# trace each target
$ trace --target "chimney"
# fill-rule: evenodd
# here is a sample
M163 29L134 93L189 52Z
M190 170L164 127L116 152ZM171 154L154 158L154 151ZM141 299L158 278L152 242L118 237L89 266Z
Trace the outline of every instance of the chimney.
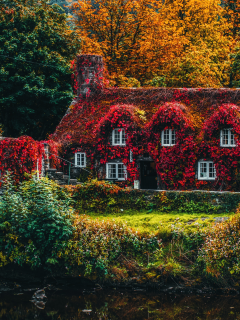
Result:
M99 55L90 55L84 54L77 56L77 75L78 87L77 94L79 98L86 98L94 95L100 92L103 87L103 68L104 66L103 61L103 57Z

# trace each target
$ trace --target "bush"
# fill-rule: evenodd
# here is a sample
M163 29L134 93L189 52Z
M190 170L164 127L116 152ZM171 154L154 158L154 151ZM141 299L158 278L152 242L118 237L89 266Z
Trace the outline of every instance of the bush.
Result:
M76 208L91 211L105 211L109 207L116 205L117 198L119 191L122 189L116 185L111 183L94 180L83 184L78 186L74 189L72 197L76 202Z
M143 255L147 258L147 254L155 252L160 246L161 241L156 237L149 235L141 235L137 232L129 228L124 224L106 220L108 221L93 220L82 214L77 220L73 239L65 243L65 245L59 253L58 251L58 256L62 258L69 271L76 269L78 266L82 266L84 276L90 276L98 275L103 276L108 274L108 270L117 259L121 255L132 258L140 257L142 262L144 260Z
M39 179L38 181L34 175L29 180L20 184L18 188L13 186L13 182L8 174L4 185L5 191L0 202L0 228L2 229L3 235L0 240L0 262L2 265L12 261L20 265L24 263L30 264L33 267L48 267L52 263L57 263L55 251L59 249L60 243L69 239L73 233L73 220L72 216L73 210L70 206L70 201L65 192L61 190L59 186L46 178Z
M211 228L202 247L199 251L198 258L198 263L203 269L207 273L213 276L218 277L230 277L235 274L236 275L240 273L240 215L235 215L230 221L219 223L213 228Z
M42 269L52 272L62 272L71 274L80 273L92 278L97 275L102 277L106 276L114 260L122 255L130 257L139 257L143 260L142 254L148 255L159 248L160 241L155 236L149 235L142 235L120 223L105 221L92 220L84 215L76 216L71 206L72 200L69 194L71 190L65 191L56 184L46 178L37 179L34 175L17 187L13 185L11 178L7 174L5 184L5 191L0 201L0 227L2 236L0 240L0 267L12 262L21 266L25 264L30 265L32 269ZM101 185L94 181L84 187L89 191L83 195L91 202L90 195L95 192L99 196L103 196L107 189L107 197L100 202L102 206L106 205L107 201L111 201L110 195L115 194L122 188L109 184Z
M143 209L148 205L144 199L144 195L140 191L132 190L127 190L122 188L115 184L108 182L95 180L91 180L91 181L78 186L73 190L72 197L76 203L75 205L77 209L86 211L91 212L109 212L115 210L119 211L119 209L124 208L131 208L134 206L135 209Z
M190 213L204 213L208 214L222 212L230 212L235 211L240 201L240 194L228 192L229 193L216 193L196 191L184 191L180 192L172 191L163 192L154 194L154 200L152 200L156 202L158 208L160 208L164 211L170 212L173 211L181 213L183 212Z

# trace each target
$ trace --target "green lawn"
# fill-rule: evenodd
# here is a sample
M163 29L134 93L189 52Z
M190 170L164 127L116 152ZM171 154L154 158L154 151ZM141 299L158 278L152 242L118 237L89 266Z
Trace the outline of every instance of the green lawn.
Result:
M174 213L176 212L169 213L154 211L148 214L147 210L141 212L137 211L124 210L122 213L109 214L93 213L86 213L94 219L98 218L102 220L107 219L124 222L130 227L131 227L142 232L153 233L151 232L165 233L169 233L174 228L179 227L183 228L187 232L191 232L198 229L203 229L212 225L216 223L216 220L213 218L229 217L235 213L209 214L199 213L195 214L181 213Z

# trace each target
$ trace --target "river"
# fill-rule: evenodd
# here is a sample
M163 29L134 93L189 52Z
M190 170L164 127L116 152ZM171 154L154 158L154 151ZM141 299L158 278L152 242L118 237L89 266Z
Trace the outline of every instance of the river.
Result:
M69 320L82 319L115 320L142 320L149 319L153 320L157 319L170 320L174 319L181 320L229 320L240 320L240 295L220 295L205 293L198 294L194 293L190 294L176 293L160 293L151 291L131 290L105 290L98 288L84 290L74 289L68 290L56 288L45 289L46 297L45 301L32 300L32 296L38 288L32 288L24 289L18 288L18 290L8 291L8 290L0 292L0 320L30 320L34 319Z

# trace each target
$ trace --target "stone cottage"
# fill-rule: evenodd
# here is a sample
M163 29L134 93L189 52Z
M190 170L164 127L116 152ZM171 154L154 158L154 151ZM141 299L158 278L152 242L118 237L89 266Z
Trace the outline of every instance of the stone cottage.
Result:
M240 131L240 93L239 89L191 88L121 88L107 87L103 76L104 66L102 57L95 55L79 55L76 61L75 83L76 97L54 133L51 139L61 144L62 157L73 163L71 170L71 177L77 178L81 173L81 167L93 172L98 179L112 181L121 185L144 189L158 189L187 190L196 189L219 190L240 190L240 147L239 143Z

